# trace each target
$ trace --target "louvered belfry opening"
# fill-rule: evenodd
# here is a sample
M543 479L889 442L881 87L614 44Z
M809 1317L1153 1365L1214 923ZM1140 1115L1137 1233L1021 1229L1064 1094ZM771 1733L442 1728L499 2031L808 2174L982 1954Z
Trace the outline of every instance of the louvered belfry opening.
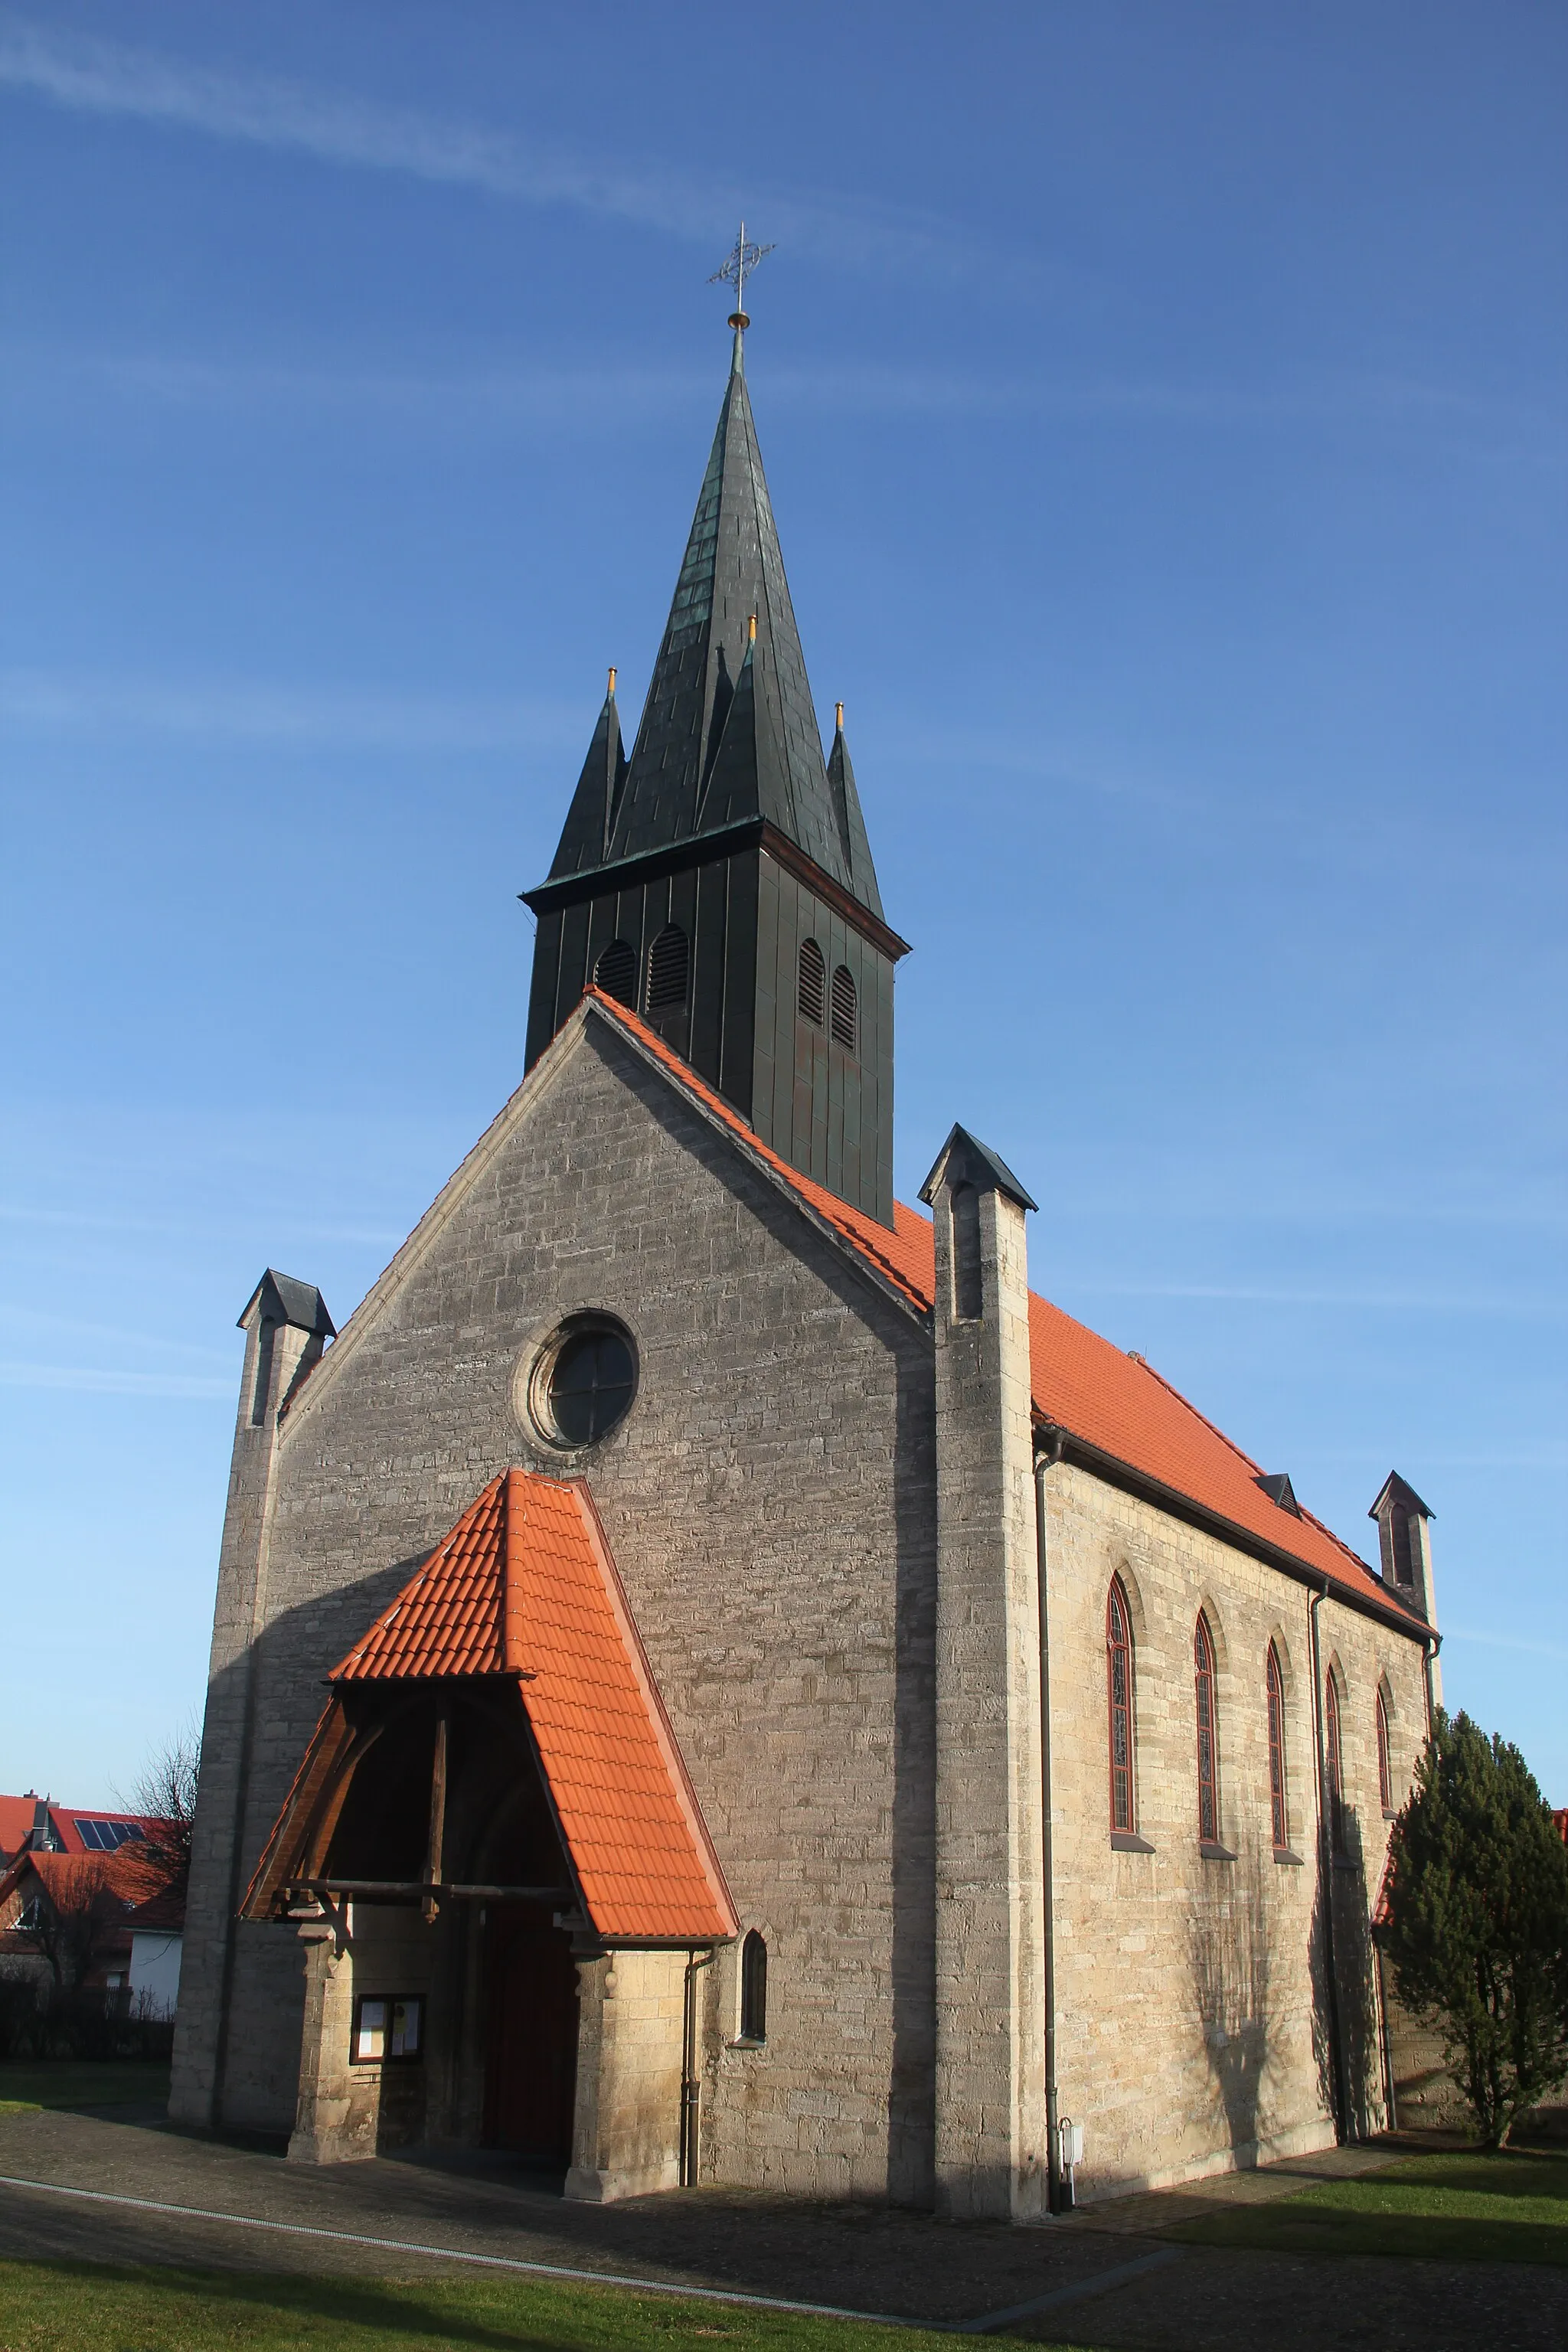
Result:
M801 1017L818 1029L824 1026L826 992L826 968L821 950L815 939L808 938L802 944L799 951L797 975L797 1006Z
M887 925L842 719L824 747L757 441L740 334L646 702L628 754L613 688L602 705L548 879L522 895L538 919L525 1055L531 1069L578 1009L590 982L628 1005L791 1166L892 1228L893 971L908 945ZM616 979L623 942L636 958L636 990L628 999Z
M678 925L667 924L654 941L649 953L647 1003L649 1013L684 1007L688 998L689 957L687 935Z
M854 979L847 965L839 964L834 971L831 991L831 1034L835 1042L853 1054L858 1044L858 996Z
M601 952L595 967L594 978L596 985L629 1009L636 1009L637 989L637 958L635 949L625 940L616 938Z

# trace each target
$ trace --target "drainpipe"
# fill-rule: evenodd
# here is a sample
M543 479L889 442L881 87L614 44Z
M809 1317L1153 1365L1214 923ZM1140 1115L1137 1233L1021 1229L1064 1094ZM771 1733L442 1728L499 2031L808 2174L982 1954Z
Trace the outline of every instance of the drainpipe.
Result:
M1043 1979L1048 2210L1053 2214L1063 2210L1059 2140L1054 1955L1054 1895L1051 1738L1047 1558L1046 1529L1046 1471L1062 1459L1064 1441L1060 1430L1052 1433L1049 1453L1037 1455L1035 1466L1037 1519L1037 1599L1040 1669L1042 1814L1042 1907L1044 1947Z
M1310 1640L1313 1691L1313 1727L1317 1787L1319 1874L1323 1900L1324 1950L1331 2051L1336 2135L1342 2145L1352 2138L1344 2064L1333 1922L1333 1861L1329 1809L1331 1800L1325 1785L1326 1765L1319 1621L1318 1611L1330 1591L1326 1579L1321 1590L1310 1596Z
M683 1987L683 2046L679 2137L679 2179L682 2188L698 2185L700 2163L700 2079L698 2065L697 1980L701 1970L711 1965L716 1955L712 1947L700 1954L692 1950L686 1964Z
M1441 1637L1434 1633L1426 1636L1423 1648L1426 1731L1428 1742L1434 1738L1436 1706L1434 1695L1433 1669Z

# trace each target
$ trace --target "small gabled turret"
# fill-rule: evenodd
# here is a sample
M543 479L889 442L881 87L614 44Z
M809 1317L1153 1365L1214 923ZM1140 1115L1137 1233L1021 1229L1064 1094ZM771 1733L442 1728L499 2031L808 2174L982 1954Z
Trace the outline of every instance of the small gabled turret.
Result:
M616 668L610 667L605 698L570 806L551 873L551 880L590 870L604 863L627 769L616 698Z
M1436 1622L1428 1528L1435 1515L1415 1492L1396 1472L1391 1472L1368 1514L1379 1525L1382 1572L1386 1582L1433 1626Z

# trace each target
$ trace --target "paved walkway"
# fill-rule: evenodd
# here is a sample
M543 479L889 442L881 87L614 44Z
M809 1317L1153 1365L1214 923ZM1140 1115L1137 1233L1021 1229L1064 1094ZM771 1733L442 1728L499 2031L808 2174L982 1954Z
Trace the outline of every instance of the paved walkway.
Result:
M1483 2347L1490 2352L1560 2352L1568 2339L1568 2273L1515 2266L1310 2258L1174 2247L1156 2233L1197 2210L1291 2193L1310 2179L1389 2161L1394 2148L1349 2150L1090 2210L1037 2228L952 2223L866 2205L802 2205L754 2195L691 2190L603 2208L564 2204L500 2163L389 2158L321 2169L290 2167L275 2155L176 2133L154 2115L122 2108L0 2117L0 2255L409 2277L450 2268L457 2258L560 2268L581 2274L848 2309L1058 2343L1178 2352L1278 2352Z

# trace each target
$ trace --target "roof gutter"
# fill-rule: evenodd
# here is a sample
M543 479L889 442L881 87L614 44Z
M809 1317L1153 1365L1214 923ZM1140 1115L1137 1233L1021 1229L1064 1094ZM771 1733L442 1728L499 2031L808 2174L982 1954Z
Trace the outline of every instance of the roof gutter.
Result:
M1337 1601L1412 1639L1431 1643L1434 1629L1391 1596L1386 1605L1301 1560L1294 1554L1132 1465L1042 1417L1035 1424L1036 1449L1060 1444L1061 1452L1051 1458L1068 1458L1114 1486L1151 1502L1171 1515L1215 1536L1288 1575L1311 1591L1326 1585Z

